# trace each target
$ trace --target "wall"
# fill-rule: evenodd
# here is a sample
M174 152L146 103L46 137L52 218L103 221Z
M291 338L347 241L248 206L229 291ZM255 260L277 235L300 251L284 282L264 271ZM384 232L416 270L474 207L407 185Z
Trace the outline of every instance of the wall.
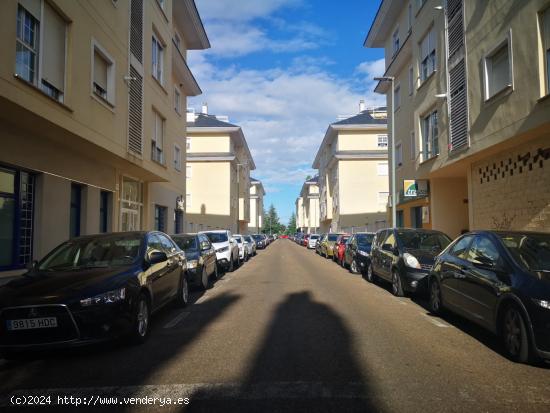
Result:
M430 179L430 186L431 203L430 208L430 220L432 224L432 228L443 232L452 238L457 237L464 230L468 230L469 226L468 217L468 187L466 178L445 178L443 179Z
M231 152L230 137L228 134L224 134L200 135L194 135L190 132L188 136L191 140L191 145L190 149L187 153L227 153Z
M192 176L187 182L187 193L192 194L191 205L187 205L186 210L187 214L215 215L228 216L231 214L230 207L230 162L189 162L192 167Z

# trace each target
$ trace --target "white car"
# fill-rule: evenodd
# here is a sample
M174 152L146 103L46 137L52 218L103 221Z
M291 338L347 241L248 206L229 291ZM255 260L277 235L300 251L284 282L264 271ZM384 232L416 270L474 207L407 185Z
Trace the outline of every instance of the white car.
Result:
M245 239L243 235L239 234L236 234L233 236L237 242L239 250L239 257L241 261L248 261L249 257L252 256L252 249L250 243Z
M317 243L320 237L320 235L316 234L311 234L308 239L307 244L308 249L315 249L317 245Z
M247 243L248 241L249 247L249 257L254 256L257 254L257 247L256 243L254 239L251 235L245 235L244 238Z
M238 244L229 230L213 230L211 231L202 231L201 233L206 235L215 249L218 265L224 269L230 272L234 271L241 263Z

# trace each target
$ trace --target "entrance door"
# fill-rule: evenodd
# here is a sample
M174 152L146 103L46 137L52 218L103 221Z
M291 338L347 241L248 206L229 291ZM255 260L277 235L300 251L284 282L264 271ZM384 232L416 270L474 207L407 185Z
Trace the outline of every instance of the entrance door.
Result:
M414 207L410 209L411 227L414 228L422 228L422 207Z

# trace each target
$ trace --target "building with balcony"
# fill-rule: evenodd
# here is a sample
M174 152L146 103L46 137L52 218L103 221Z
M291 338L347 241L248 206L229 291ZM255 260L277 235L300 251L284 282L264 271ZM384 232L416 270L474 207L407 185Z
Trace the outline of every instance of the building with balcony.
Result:
M540 0L479 2L471 0L448 0L442 8L442 3L434 0L408 2L383 0L366 39L365 46L385 48L386 76L395 78L393 91L389 82L379 82L376 91L387 95L390 119L395 119L395 137L390 136L390 143L395 142L397 167L396 175L398 197L395 202L398 226L434 228L455 236L464 231L484 228L495 229L509 229L550 230L550 175L548 171L550 155L550 112L548 64L550 44L550 14L548 2ZM390 105L392 92L396 107Z
M31 261L40 258L59 243L76 236L109 231L159 229L173 233L182 225L183 203L177 201L186 193L184 174L186 119L181 109L186 107L186 97L202 93L185 62L186 50L209 48L209 42L193 0L159 1L121 0L117 1L79 2L64 0L19 0L0 3L0 23L4 29L0 49L0 138L3 149L0 153L0 271L19 270Z
M263 225L264 219L264 205L263 201L266 193L264 188L262 182L256 179L251 177L250 180L250 221L248 224L248 232L253 234L260 233Z
M187 115L187 159L186 168L187 186L186 199L187 231L191 232L212 229L227 229L235 233L247 233L250 220L250 171L255 169L255 165L242 130L239 126L229 123L227 117L208 114L207 106L203 105L201 113L196 113L190 108Z
M311 167L318 169L319 205L320 232L343 232L372 231L386 225L386 208L388 191L387 125L383 108L366 109L361 101L359 113L331 124L328 128Z
M314 177L306 180L302 187L300 195L296 202L296 227L298 231L309 234L316 233L319 229L320 210L319 203L319 187L318 182L319 176Z

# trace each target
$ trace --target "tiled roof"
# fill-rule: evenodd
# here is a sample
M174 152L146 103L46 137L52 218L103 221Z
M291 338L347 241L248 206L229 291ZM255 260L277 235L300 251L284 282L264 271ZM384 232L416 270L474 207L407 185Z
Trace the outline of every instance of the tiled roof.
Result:
M371 116L368 111L364 111L356 115L338 122L332 123L332 125L359 125L363 124L382 125L388 124L386 119L376 119Z
M230 123L221 121L213 115L207 115L200 113L196 117L194 122L187 122L187 127L202 127L209 128L213 127L226 128L232 127L230 128L238 127L238 126Z

